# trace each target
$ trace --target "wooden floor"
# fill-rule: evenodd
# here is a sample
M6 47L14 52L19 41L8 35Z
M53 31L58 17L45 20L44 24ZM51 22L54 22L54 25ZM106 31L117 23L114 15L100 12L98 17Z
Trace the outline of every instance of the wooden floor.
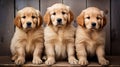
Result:
M0 67L14 67L18 66L19 67L23 66L24 67L51 67L46 65L45 64L35 65L30 62L27 62L26 64L19 66L14 64L11 60L9 56L0 56ZM107 66L113 67L117 67L115 66L120 67L120 56L110 56L108 57L107 57L110 62L110 65ZM55 63L57 64L52 65L52 67L59 67L63 66L68 67L77 67L81 65L72 65L68 63L65 61L61 62L63 61L59 62ZM88 67L97 67L97 66L101 67L101 65L100 65L96 62L91 62L93 61L90 62L89 60L89 64Z

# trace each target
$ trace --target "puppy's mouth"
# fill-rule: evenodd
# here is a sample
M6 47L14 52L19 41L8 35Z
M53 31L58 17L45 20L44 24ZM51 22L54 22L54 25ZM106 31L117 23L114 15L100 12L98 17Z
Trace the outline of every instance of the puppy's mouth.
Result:
M30 26L25 27L28 29L33 28Z
M94 31L95 30L99 30L95 27L91 27L90 30Z
M64 25L62 24L57 24L56 27L62 27Z
M29 31L32 30L32 27L28 27L24 28L25 31Z
M33 28L31 27L26 27L27 30L28 28L28 30Z
M96 30L96 28L91 28L91 30Z

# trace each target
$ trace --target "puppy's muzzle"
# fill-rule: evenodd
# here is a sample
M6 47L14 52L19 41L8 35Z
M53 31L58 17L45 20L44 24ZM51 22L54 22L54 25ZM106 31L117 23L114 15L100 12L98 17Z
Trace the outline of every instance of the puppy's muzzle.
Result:
M33 24L31 22L27 22L27 28L31 28L31 24Z
M59 18L57 20L57 25L61 25L62 24L62 20L63 19Z
M91 22L93 23L91 24L93 28L97 25L96 24L95 22Z

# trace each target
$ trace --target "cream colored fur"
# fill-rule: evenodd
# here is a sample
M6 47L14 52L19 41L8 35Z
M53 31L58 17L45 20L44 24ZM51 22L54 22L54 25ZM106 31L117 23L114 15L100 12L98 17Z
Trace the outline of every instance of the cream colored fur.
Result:
M54 64L56 61L57 60L62 60L68 58L68 62L71 64L76 64L77 62L77 61L74 56L74 43L75 29L72 25L71 23L73 19L73 14L71 14L71 11L69 7L63 4L58 3L56 4L55 4L47 9L46 13L44 17L44 21L46 22L47 26L45 27L44 34L45 44L45 48L47 57L47 61L46 59L45 64L50 65ZM57 21L55 21L59 18L63 19L62 20L62 21L61 25L57 25ZM54 11L57 14L53 15ZM65 12L65 14L62 14L62 12Z
M104 12L95 7L90 7L82 11L80 15L77 18L78 25L76 33L76 37L75 42L76 47L77 57L79 60L78 64L83 65L87 65L88 63L87 56L91 56L90 55L92 56L96 54L98 58L98 62L102 65L106 65L109 64L109 61L104 58L105 52L104 53L105 43L105 34L103 30L103 26L104 27L106 23L106 19L103 13ZM96 26L94 27L92 27L92 23L96 23Z
M15 18L14 22L16 26L15 32L13 37L11 41L11 45L10 47L12 55L12 59L15 63L16 64L24 64L25 62L25 57L32 56L33 56L33 58L32 63L37 64L38 64L42 63L41 56L41 54L43 50L43 30L40 24L42 23L41 19L42 20L38 10L35 9L31 7L26 7L24 8L19 11L18 12L16 17ZM27 28L27 22L31 22L32 23L31 28ZM35 17L36 18L32 18L33 14ZM26 18L23 18L23 16L26 16ZM25 28L24 26L25 24Z

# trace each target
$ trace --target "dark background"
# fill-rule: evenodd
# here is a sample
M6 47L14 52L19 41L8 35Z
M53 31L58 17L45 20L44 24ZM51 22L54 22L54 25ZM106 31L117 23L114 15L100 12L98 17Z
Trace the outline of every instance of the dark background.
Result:
M109 55L115 55L119 56L120 54L120 0L0 0L0 56L9 56L10 54L10 42L14 32L14 27L13 20L16 14L16 12L26 6L31 6L35 8L40 10L42 15L43 16L47 8L47 7L52 6L50 5L60 2L58 3L63 3L71 7L72 10L75 16L75 18L80 14L81 11L86 8L91 6L95 6L103 10L104 11L108 11L107 18L108 23L107 24L105 28L106 34L106 54ZM73 22L75 23L75 19L74 20Z

